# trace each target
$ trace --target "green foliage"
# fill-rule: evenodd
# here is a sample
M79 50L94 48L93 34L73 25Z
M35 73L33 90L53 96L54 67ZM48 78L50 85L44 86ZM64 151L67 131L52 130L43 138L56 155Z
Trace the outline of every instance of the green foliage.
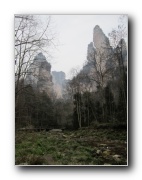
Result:
M83 127L89 127L93 122L102 123L113 123L122 122L126 123L127 119L127 69L123 67L124 68L120 67L115 69L116 75L114 72L115 80L108 81L106 86L104 88L98 87L96 92L91 92L87 91L75 93L73 96L73 102L69 99L66 100L62 99L51 99L45 92L41 93L36 91L29 85L24 87L24 82L25 81L21 80L20 85L24 89L19 93L21 93L18 100L15 112L16 118L16 129L24 127L46 128L50 127L55 128L65 127L69 129L77 129ZM121 71L122 75L118 76Z
M29 87L25 87L25 90L20 97L19 102L18 100L18 105L16 108L16 127L30 127L32 126L36 128L42 127L46 128L47 127L51 127L57 126L56 116L54 109L55 109L53 103L51 99L45 92L41 93L34 90L32 87L28 86Z
M43 133L36 132L30 133L22 133L20 132L16 133L16 157L15 155L17 165L21 164L30 165L103 165L106 163L113 165L126 165L127 153L127 144L124 142L127 141L127 133L125 129L121 130L113 129L114 128L109 129L105 128L105 129L95 127L93 128L87 128L81 129L74 131L65 131L62 133L49 133L51 132ZM118 153L121 157L121 161L117 162L112 156Z
M89 127L92 122L102 123L103 122L108 123L108 122L113 124L118 122L122 122L127 123L127 77L126 70L121 72L123 72L123 75L117 79L117 81L110 81L108 82L106 87L102 88L98 87L96 92L90 92L78 93L74 94L74 109L73 113L74 117L73 124L75 129L79 129L79 122L81 118L81 127ZM118 87L117 88L118 91L114 93L113 87L115 86L116 82L117 82ZM115 93L117 96L116 98L114 95Z
M105 121L108 122L108 121L111 122L115 119L115 113L116 105L115 104L113 95L109 86L107 86L104 88L105 100L104 106L105 112Z

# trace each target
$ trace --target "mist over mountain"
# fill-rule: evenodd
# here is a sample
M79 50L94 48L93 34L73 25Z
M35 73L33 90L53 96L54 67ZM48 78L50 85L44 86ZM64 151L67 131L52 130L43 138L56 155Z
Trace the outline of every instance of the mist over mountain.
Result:
M127 44L127 23L121 20L128 19L126 15L120 16L121 22L116 29L112 21L114 15L85 15L68 15L56 16L59 21L59 28L62 34L61 40L65 42L58 52L60 55L56 56L54 38L53 28L51 23L51 17L46 15L42 16L28 15L15 15L15 110L15 165L69 165L98 165L106 166L127 165L128 157L127 153L128 145L128 132L127 134L128 126L128 104L127 63L128 59ZM57 63L49 64L51 56L55 58ZM66 79L66 74L72 67L70 79ZM108 38L105 28L111 29L108 33ZM43 23L38 20L43 20ZM76 66L78 62L79 66Z
M56 72L58 71L52 71L52 74L54 86L54 91L55 91L58 98L62 98L63 97L63 93L65 86L66 81L65 77L66 77L65 73L62 71Z
M29 84L35 89L39 90L39 92L45 92L50 96L52 95L53 91L53 85L51 71L51 66L49 62L47 62L46 57L41 53L40 53L34 58L33 62L30 66L28 70L27 75L25 80L25 84Z

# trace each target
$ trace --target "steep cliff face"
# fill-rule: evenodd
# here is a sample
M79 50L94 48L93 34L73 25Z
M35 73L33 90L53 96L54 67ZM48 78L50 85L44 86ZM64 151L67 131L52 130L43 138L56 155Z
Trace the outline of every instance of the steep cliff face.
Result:
M93 41L95 48L100 49L106 48L110 46L109 40L103 32L101 28L97 25L94 27L93 34Z
M65 77L65 73L61 71L60 72L54 71L52 71L52 74L54 86L53 85L54 89L54 90L57 96L57 98L62 98L63 97L63 93L65 86L65 81L66 83Z
M108 38L103 32L101 28L97 25L93 30L93 42L92 42L88 45L87 54L87 61L80 73L85 74L85 77L90 77L87 79L90 79L92 83L92 91L96 91L97 89L96 87L98 86L105 87L108 81L112 79L112 71L114 72L114 76L116 74L115 69L117 69L118 66L127 66L127 49L125 41L123 39L119 42L118 46L114 49L110 46L110 43Z
M92 41L89 45L88 43L87 55L87 59L90 64L95 58L96 50L95 50L93 42Z
M64 83L65 79L65 73L61 71L59 72L56 71L52 71L53 81L54 82L61 85Z
M110 47L110 43L108 37L106 37L106 36L103 32L101 28L97 25L98 26L95 26L93 33L93 42L95 49L96 53L95 58L97 65L101 66L104 71L106 70L106 67L107 65L111 65L111 62L113 54L113 50L111 46Z
M39 53L34 59L32 64L30 66L25 80L25 84L29 84L33 86L32 87L37 89L41 92L45 92L49 95L51 95L53 92L53 85L51 71L51 67L50 63L48 63L45 57L42 53Z

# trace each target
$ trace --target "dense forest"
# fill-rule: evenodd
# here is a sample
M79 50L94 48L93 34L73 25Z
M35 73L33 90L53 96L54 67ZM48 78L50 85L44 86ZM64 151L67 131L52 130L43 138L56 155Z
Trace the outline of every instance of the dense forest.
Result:
M19 85L21 89L18 100L16 104L16 127L43 127L51 127L53 128L62 127L74 129L83 127L87 127L94 123L100 123L104 122L108 123L127 123L127 68L122 66L115 68L115 72L112 72L113 79L110 80L105 87L97 86L97 91L93 92L87 91L86 88L82 89L82 79L87 77L79 74L75 77L67 84L68 92L69 93L66 98L62 99L56 99L56 97L50 97L44 92L41 93L35 90L30 86L24 86L24 79L20 80ZM117 73L118 78L113 77L114 73ZM114 91L113 87L115 86L116 92L112 92ZM87 81L87 87L89 84Z
M64 91L61 98L57 98L56 92L49 93L45 91L41 91L30 84L26 84L25 81L27 75L31 64L34 57L46 47L51 45L52 38L46 35L47 31L49 27L50 19L48 19L47 24L42 32L37 30L39 25L33 16L22 16L20 15L15 17L16 24L15 35L15 63L16 67L15 80L15 126L17 143L22 141L19 137L24 138L23 133L21 137L20 133L28 132L29 133L41 132L41 134L44 132L55 129L67 131L67 134L61 136L65 138L71 137L71 132L82 133L88 133L89 137L98 129L112 131L112 136L117 134L123 134L122 140L127 141L127 47L124 34L122 27L119 30L110 32L109 38L105 36L99 26L94 27L93 42L88 45L88 52L86 62L80 71L74 68L73 77L64 84ZM76 164L74 163L82 164L81 162L88 164L90 163L95 164L104 164L104 159L99 161L93 161L90 159L72 162L69 159L62 162L57 162L57 164ZM108 162L114 164L126 164L126 147L125 150L125 159L124 156L120 162L119 157L115 158L119 161L112 162L114 161ZM29 164L55 164L51 162L46 162L40 157L37 161L29 162ZM102 150L95 149L99 157L101 152L106 154L101 156L103 158L111 154ZM19 164L23 161L17 153L16 163ZM56 143L57 140L55 134L50 134ZM108 132L104 132L104 137L108 136ZM110 45L110 41L113 42L113 46ZM116 134L111 130L117 130ZM78 137L84 136L79 134L78 133ZM91 130L86 132L86 128ZM30 134L32 139L34 134ZM100 40L95 39L98 36ZM72 136L76 138L77 134ZM75 145L72 147L76 149Z

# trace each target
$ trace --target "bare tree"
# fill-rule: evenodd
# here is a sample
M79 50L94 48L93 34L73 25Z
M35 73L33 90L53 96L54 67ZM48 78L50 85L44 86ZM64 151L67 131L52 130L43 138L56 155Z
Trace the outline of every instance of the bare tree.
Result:
M112 29L112 31L108 34L110 41L112 47L115 48L116 48L119 43L121 39L126 39L127 35L128 35L127 30L128 26L127 28L127 15L120 15L119 20L118 18L119 23L118 27L114 29Z
M113 29L108 35L109 35L110 41L114 49L115 49L114 54L115 63L117 64L119 77L119 86L120 86L122 90L125 103L125 104L127 108L127 101L126 86L126 82L127 76L126 78L127 72L127 41L128 29L127 25L128 22L127 15L121 15L119 18L119 24L117 29Z
M72 79L68 84L67 89L70 96L72 100L72 102L75 98L76 107L77 119L79 126L80 129L82 127L81 116L82 116L81 113L81 90L82 92L81 84L81 80L82 78L77 68L73 68L71 71L72 77L73 77Z
M19 94L24 87L20 88L19 85L20 81L22 78L24 79L27 73L27 71L29 67L32 62L34 55L42 51L43 52L48 56L49 56L49 46L50 48L54 44L54 40L55 36L51 32L51 18L52 17L48 16L47 17L43 24L36 15L15 15L15 76L16 102L18 99Z

